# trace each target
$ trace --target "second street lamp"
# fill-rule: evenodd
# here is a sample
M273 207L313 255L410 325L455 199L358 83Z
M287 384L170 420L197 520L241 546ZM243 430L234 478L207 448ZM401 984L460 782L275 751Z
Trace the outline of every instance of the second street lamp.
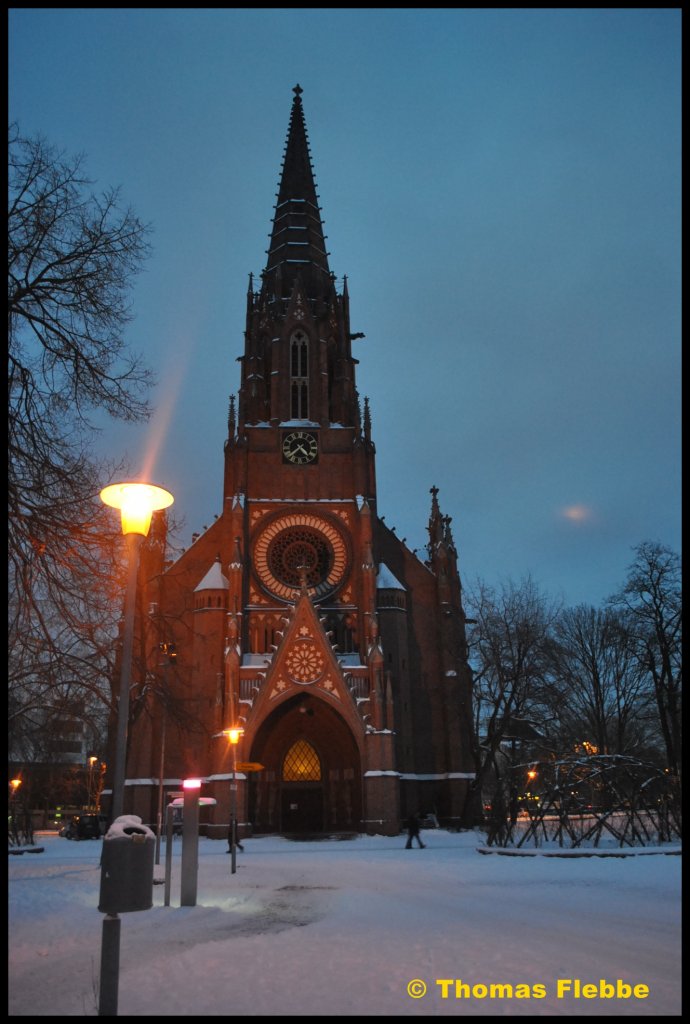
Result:
M237 759L236 752L239 741L244 732L243 728L230 728L223 730L223 735L227 736L230 742L232 749L232 764L230 814L230 827L229 832L231 859L231 873L236 873L236 853L237 837L236 833L237 827L236 819L237 809Z
M88 809L90 812L96 810L94 794L94 767L98 759L94 754L88 758L87 798Z
M176 644L172 642L160 642L158 646L165 659L162 664L163 668L164 691L160 699L161 708L160 753L160 760L158 786L157 826L156 831L155 864L160 865L160 847L162 831L163 813L163 796L166 734L167 710L167 703L169 696L169 686L168 669L177 656Z

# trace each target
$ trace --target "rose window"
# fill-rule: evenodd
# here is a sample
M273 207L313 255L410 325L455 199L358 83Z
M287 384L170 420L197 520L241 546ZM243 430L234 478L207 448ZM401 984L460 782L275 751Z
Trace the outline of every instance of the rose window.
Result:
M327 539L316 530L302 528L284 531L275 538L268 548L267 558L269 567L275 578L286 585L296 588L300 587L303 572L308 587L316 587L327 579L333 563L333 550Z
M301 588L305 583L311 598L321 599L331 594L342 584L347 574L349 565L348 545L339 523L307 512L296 512L275 517L261 523L252 545L253 565L257 578L269 593L284 600L293 601L298 598Z

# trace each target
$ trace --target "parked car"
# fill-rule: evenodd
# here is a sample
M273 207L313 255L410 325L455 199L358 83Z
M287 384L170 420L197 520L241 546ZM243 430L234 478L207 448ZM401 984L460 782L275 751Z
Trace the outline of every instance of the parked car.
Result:
M59 833L66 838L78 840L85 839L99 839L104 833L107 827L107 821L106 816L94 814L75 814Z

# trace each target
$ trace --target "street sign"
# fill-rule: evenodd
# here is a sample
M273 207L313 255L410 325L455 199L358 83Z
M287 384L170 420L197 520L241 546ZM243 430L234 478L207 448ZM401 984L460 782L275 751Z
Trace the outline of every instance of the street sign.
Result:
M264 770L265 766L259 763L248 762L246 763L238 763L236 766L237 771L243 772L256 772Z

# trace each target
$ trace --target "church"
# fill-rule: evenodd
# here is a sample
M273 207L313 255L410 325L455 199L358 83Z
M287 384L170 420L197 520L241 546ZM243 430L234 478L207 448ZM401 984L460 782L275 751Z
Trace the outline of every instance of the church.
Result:
M459 827L474 774L472 696L460 578L449 516L442 514L437 487L431 487L427 548L422 559L387 527L378 511L374 444L369 401L358 396L347 279L339 292L328 261L300 88L295 86L266 265L258 282L250 274L238 396L231 398L223 457L222 512L174 562L167 561L164 513L157 513L141 557L138 627L142 665L132 698L136 712L130 728L124 809L154 823L161 794L178 790L184 778L202 779L202 795L217 800L202 815L208 836L226 837L231 813L236 812L239 834L315 835L365 832L395 835L410 812L435 814L442 826ZM235 747L228 740L229 729L243 730Z

